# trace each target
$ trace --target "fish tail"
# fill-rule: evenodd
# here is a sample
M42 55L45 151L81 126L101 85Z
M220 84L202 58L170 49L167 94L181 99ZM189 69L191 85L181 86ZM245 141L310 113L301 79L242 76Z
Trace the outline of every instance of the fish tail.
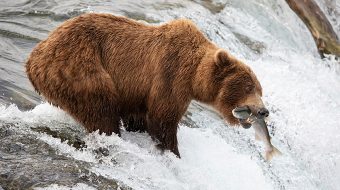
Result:
M275 156L283 155L282 154L276 147L272 146L272 150L271 151L267 151L265 157L266 160L269 161Z

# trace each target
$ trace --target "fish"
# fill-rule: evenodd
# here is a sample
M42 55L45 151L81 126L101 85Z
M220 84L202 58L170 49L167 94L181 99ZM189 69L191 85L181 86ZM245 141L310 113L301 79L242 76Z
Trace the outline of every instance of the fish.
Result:
M251 112L250 108L247 106L243 106L241 107L237 107L234 109L232 111L233 116L237 118L237 119L241 119L244 120L248 118L252 115Z
M254 117L249 119L251 119L251 121L252 125L255 131L255 138L256 140L260 140L264 143L265 147L265 158L268 162L269 161L275 156L283 155L282 154L276 147L272 145L271 140L271 138L268 131L267 125L264 119L262 118L258 118Z
M265 146L265 160L269 161L275 156L283 155L282 154L277 148L273 146L271 142L271 138L268 131L267 125L265 121L263 116L257 116L254 114L252 114L250 109L247 105L242 107L238 107L232 110L232 114L240 121L241 125L244 125L244 123L249 123L254 128L255 132L255 140L259 140L263 142Z

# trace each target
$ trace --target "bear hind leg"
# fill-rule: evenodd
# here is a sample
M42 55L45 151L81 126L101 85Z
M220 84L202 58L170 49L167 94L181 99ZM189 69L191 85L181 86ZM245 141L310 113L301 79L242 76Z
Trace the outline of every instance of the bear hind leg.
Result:
M112 133L115 133L119 135L120 137L120 129L119 124L120 120L118 115L114 114L109 115L107 114L103 115L100 115L101 118L97 120L88 120L84 122L84 125L88 132L92 132L98 130L99 130L99 134L105 133L107 135L112 135Z
M122 117L123 124L127 131L136 132L145 132L147 127L146 116L146 114L144 113L139 113L137 114L132 114Z

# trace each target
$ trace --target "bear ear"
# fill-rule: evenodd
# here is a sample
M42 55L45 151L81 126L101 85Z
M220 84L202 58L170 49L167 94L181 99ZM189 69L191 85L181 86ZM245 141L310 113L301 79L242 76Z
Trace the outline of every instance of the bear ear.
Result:
M234 60L233 62L234 58L226 51L221 49L216 52L214 60L216 65L220 67L223 67L228 66L232 64L233 64Z

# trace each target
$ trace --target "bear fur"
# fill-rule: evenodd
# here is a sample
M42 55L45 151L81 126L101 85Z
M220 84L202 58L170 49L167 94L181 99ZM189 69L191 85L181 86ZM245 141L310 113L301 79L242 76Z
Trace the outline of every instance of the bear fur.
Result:
M48 102L63 109L79 122L90 132L98 130L109 135L113 132L120 135L121 120L128 130L139 131L147 131L153 139L159 141L159 147L170 150L178 156L180 156L177 145L177 130L179 122L192 99L212 106L231 124L238 124L237 120L232 115L231 110L242 103L252 94L257 93L262 94L261 86L250 68L224 50L218 48L215 44L208 40L190 20L184 19L175 20L158 26L147 25L127 18L108 14L99 14L91 13L76 17L65 22L50 34L48 38L38 44L32 52L26 64L26 72L36 91L44 96Z

